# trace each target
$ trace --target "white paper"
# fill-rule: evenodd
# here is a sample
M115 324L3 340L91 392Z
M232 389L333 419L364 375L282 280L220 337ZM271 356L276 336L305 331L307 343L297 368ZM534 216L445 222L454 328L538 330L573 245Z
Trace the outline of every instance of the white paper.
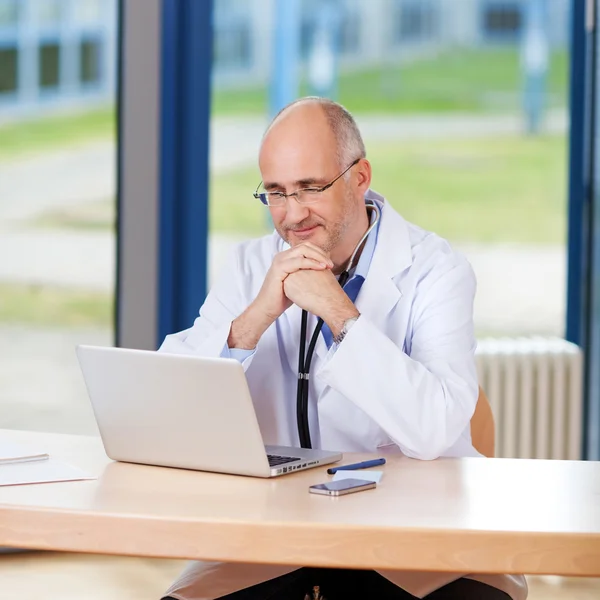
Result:
M0 464L12 463L36 460L48 459L48 454L38 448L32 448L20 445L11 441L0 439Z
M10 464L0 464L0 486L4 486L28 484L71 481L76 480L97 479L78 468L51 458L50 459Z
M337 470L333 477L333 481L348 479L359 479L379 483L383 475L383 471L359 470Z

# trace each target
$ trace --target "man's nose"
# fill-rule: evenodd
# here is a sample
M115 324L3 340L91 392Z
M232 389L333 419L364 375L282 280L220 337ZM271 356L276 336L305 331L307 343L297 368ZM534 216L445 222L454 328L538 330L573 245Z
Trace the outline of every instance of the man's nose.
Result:
M309 208L305 205L298 203L296 196L291 196L286 199L286 221L292 224L299 223L305 220L310 214Z

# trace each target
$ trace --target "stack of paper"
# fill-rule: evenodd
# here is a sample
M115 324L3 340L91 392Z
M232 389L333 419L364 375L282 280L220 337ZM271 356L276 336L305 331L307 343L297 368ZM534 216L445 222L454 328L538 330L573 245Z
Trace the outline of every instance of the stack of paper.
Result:
M96 479L77 468L49 457L48 453L31 448L27 448L9 441L0 439L0 486L56 482L89 479Z

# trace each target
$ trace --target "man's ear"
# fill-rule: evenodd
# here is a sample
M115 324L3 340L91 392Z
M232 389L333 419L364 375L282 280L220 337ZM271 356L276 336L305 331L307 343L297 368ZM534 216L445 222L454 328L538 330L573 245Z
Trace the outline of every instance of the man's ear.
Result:
M366 159L361 159L357 165L355 170L358 191L363 194L369 189L371 182L372 175L372 171L370 162Z

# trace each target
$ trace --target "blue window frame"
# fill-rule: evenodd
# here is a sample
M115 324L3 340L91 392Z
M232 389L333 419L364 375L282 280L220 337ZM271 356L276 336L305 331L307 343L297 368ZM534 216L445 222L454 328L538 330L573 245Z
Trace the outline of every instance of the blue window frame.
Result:
M597 34L598 12L600 5L598 0L588 3L572 0L571 56L569 196L568 284L567 297L567 339L581 346L584 351L584 364L583 457L599 461L600 457L600 155L598 145L600 130L600 78L598 74L600 47Z
M187 328L192 324L206 295L208 222L209 135L212 53L212 1L180 0L163 0L161 126L159 225L158 343L169 333Z

